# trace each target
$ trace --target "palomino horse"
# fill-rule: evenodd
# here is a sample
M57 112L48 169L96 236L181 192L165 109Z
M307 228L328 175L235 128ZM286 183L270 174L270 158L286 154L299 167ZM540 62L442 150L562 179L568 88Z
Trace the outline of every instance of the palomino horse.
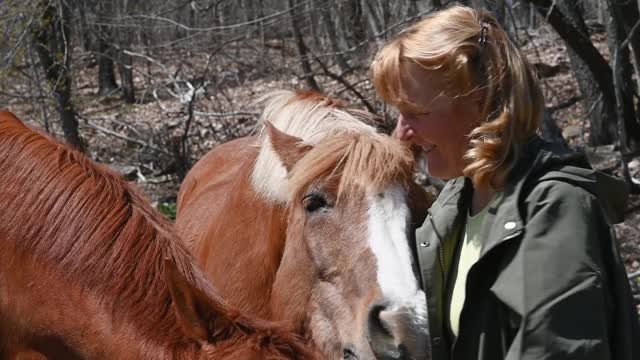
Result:
M428 356L425 296L416 276L412 253L414 225L422 222L430 202L424 191L412 182L413 159L407 149L397 141L376 132L371 114L345 108L340 102L316 94L279 91L269 97L262 117L265 130L259 136L238 139L215 148L196 164L185 180L179 193L177 226L211 280L231 304L254 315L275 320L292 320L301 335L310 339L326 358L370 359L374 357L424 359Z
M277 324L245 317L222 301L210 285L190 254L167 221L147 204L134 188L106 168L94 164L83 155L28 128L10 113L0 112L0 232L0 359L14 359L39 353L48 359L238 359L296 359L312 356L300 338Z

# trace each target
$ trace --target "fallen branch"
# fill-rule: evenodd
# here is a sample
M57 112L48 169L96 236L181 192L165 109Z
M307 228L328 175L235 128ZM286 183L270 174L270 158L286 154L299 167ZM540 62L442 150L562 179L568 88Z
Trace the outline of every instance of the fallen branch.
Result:
M245 112L241 111L237 112L210 112L194 111L195 116L196 115L202 116L217 117L224 117L245 116L258 116L261 114L258 112Z
M561 110L569 107L573 105L579 101L583 99L582 98L581 96L574 96L560 104L555 105L547 108L550 113L553 113L559 110Z
M85 127L90 128L103 133L126 141L137 144L155 151L168 156L173 156L169 152L145 142L141 140L132 138L125 135L109 129L88 122L86 118L80 117L86 122L78 124L81 127Z

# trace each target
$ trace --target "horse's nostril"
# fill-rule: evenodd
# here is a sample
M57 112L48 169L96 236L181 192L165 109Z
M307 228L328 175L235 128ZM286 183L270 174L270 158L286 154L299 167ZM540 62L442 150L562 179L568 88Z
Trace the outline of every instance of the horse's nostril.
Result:
M399 359L400 354L396 342L393 330L385 319L384 313L388 311L388 306L379 304L371 307L368 320L369 339L371 347L376 357L380 359Z
M358 360L358 358L354 351L353 350L349 348L345 348L344 350L343 348L343 359L348 360Z
M381 313L387 309L387 305L378 304L371 307L369 314L369 327L370 337L387 337L392 338L393 334L391 330L385 322L381 316Z
M369 339L371 347L377 359L391 360L400 359L407 359L412 358L408 355L406 347L403 343L407 334L402 325L405 320L403 317L406 313L406 311L391 310L387 305L377 305L372 307L369 316Z

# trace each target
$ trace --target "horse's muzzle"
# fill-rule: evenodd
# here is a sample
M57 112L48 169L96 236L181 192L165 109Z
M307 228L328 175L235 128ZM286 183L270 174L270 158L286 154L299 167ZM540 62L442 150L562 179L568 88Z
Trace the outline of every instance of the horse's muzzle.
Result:
M430 359L429 353L428 336L428 327L425 321L411 309L403 306L396 309L383 305L377 305L372 307L369 316L368 323L369 339L371 347L377 359L391 360L399 359L426 360Z

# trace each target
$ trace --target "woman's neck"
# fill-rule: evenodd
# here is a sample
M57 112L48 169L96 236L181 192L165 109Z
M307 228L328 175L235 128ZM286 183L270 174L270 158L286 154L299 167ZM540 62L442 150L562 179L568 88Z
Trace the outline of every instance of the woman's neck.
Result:
M492 189L487 187L486 188L480 187L476 188L474 187L472 198L472 202L471 207L469 213L472 216L476 215L479 212L487 205L496 192Z

